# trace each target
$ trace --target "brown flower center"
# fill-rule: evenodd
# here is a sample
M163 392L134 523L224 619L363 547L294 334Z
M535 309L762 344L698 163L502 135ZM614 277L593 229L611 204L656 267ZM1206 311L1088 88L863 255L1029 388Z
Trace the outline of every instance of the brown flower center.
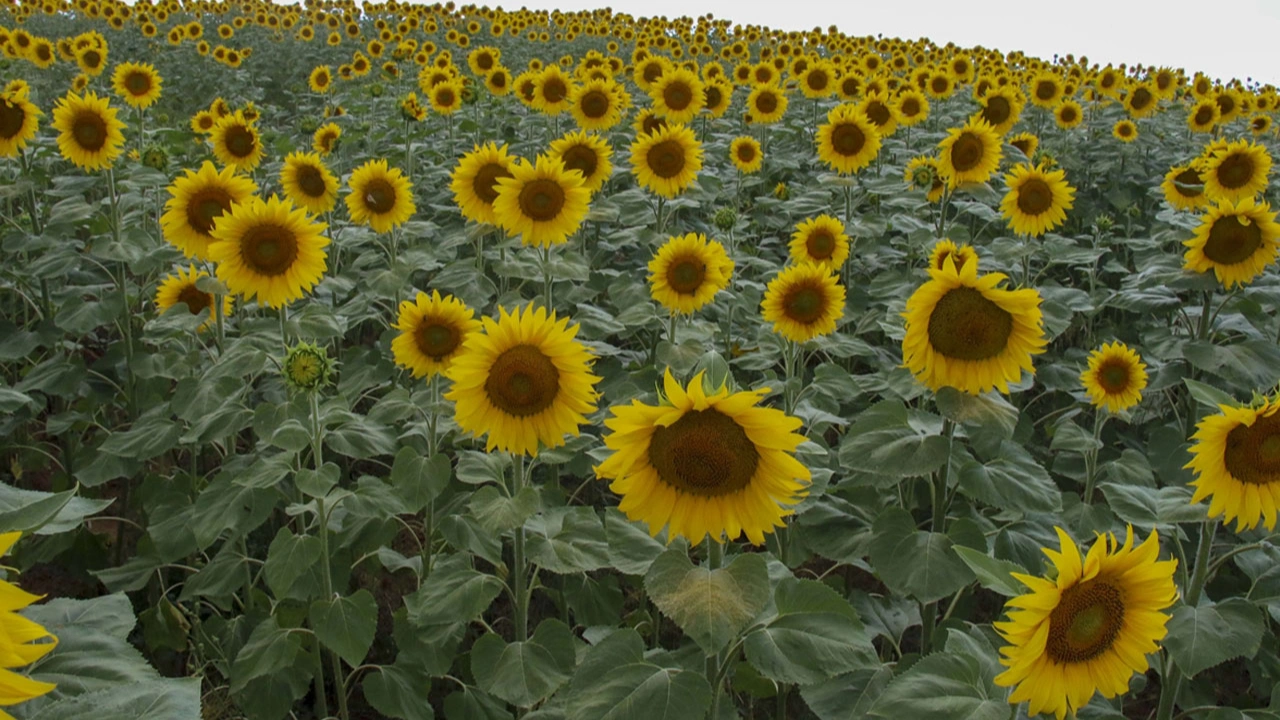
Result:
M312 198L320 198L324 197L328 189L322 173L319 168L309 164L302 164L296 168L296 182L304 194Z
M11 103L7 99L0 98L0 138L9 139L17 136L24 126L26 115L21 104Z
M451 88L445 87L437 90L435 97L436 104L440 107L445 108L451 108L455 103L456 99L456 95Z
M685 151L682 145L676 140L665 140L654 145L649 149L646 156L647 164L654 174L663 179L670 179L679 175L684 169L686 164Z
M982 109L981 114L982 118L994 127L998 127L1008 120L1012 111L1012 107L1007 98L1000 95L995 95L988 98Z
M763 115L768 115L773 113L777 110L779 103L778 97L771 91L766 91L758 95L755 101L755 107L758 112Z
M885 104L877 100L866 103L865 112L872 123L881 128L885 127L892 119L892 113L889 107Z
M512 176L507 167L499 163L488 163L478 170L472 182L473 192L486 204L491 206L496 198L498 189L497 181L501 178L508 178Z
M966 172L979 166L985 154L986 146L983 140L972 132L963 132L951 146L951 159L953 168L959 172Z
M1233 265L1248 259L1262 244L1262 233L1258 225L1244 216L1226 215L1215 220L1203 249L1204 255L1214 262L1223 265Z
M806 250L810 257L819 260L825 260L833 256L836 246L836 239L830 231L824 228L820 228L810 232L805 242Z
M1148 107L1155 98L1146 88L1140 87L1134 90L1129 103L1130 107L1136 110L1142 110Z
M210 294L202 292L196 288L194 284L190 284L183 287L178 296L177 301L186 304L191 314L195 315L212 305L213 299Z
M984 360L1001 354L1005 349L1013 330L1013 319L1011 314L986 297L977 289L962 286L952 289L939 299L929 318L928 325L929 344L946 357L966 360Z
M72 134L78 146L88 152L95 152L101 150L107 142L108 130L106 121L99 113L92 111L82 111L74 117L72 124Z
M224 142L227 149L235 158L247 158L253 153L256 147L256 138L254 132L245 125L234 125L226 131Z
M826 90L830 83L830 76L825 70L819 69L814 69L806 75L806 83L809 89L816 91L822 91Z
M1174 188L1181 195L1188 198L1198 198L1203 192L1203 181L1196 169L1188 168L1177 174L1174 178Z
M1259 416L1251 426L1239 425L1228 432L1224 456L1224 464L1228 472L1238 481L1254 485L1266 485L1280 481L1280 413L1274 413L1269 416Z
M706 497L716 497L739 491L750 484L759 463L759 451L740 425L730 417L714 409L688 411L670 426L657 428L650 440L648 459L664 483L686 493Z
M706 265L697 257L684 257L671 262L667 270L667 284L677 293L687 295L693 294L701 287L706 275Z
M750 143L742 143L737 148L737 156L739 161L744 164L750 164L756 159L756 151L755 146Z
M130 94L137 96L143 96L150 92L152 85L150 77L147 73L137 71L127 74L124 80L123 84Z
M1057 84L1051 80L1039 80L1035 87L1035 95L1039 100L1046 101L1053 99L1057 95L1058 89Z
M542 84L541 91L544 98L548 103L554 104L563 101L567 93L568 89L564 81L556 76L548 79Z
M484 388L490 402L498 409L510 415L525 417L536 414L551 406L560 391L559 371L551 360L538 348L532 345L522 344L508 349L496 358L491 367Z
M848 157L855 156L862 150L866 143L866 136L861 129L855 123L848 122L837 124L833 129L831 135L831 144L837 154Z
M272 224L251 226L245 233L240 242L242 261L252 270L260 275L273 276L282 275L292 267L298 255L298 245L296 235L287 228Z
M918 100L913 97L908 97L901 102L899 109L903 116L907 118L912 118L921 113L921 107Z
M390 212L395 207L397 198L394 186L384 178L375 178L367 183L362 194L365 205L371 213L379 215Z
M692 89L689 85L682 81L677 80L667 84L663 89L662 94L664 102L669 109L675 111L681 111L687 109L692 102L694 97Z
M1254 176L1255 170L1255 163L1248 153L1235 152L1226 156L1216 169L1217 180L1225 189L1235 190L1246 186Z
M188 224L199 233L208 236L213 228L216 219L231 208L232 198L224 188L214 186L203 188L194 193L186 205L186 216Z
M566 198L563 188L555 180L540 178L528 183L521 189L518 200L521 211L525 216L539 222L551 221L560 215L564 207Z
M590 90L581 97L579 104L582 114L591 119L599 119L604 117L608 113L611 104L608 96L606 92L598 90Z
M709 109L713 109L718 108L724 99L722 89L715 83L704 86L704 104Z
M1200 126L1205 126L1214 121L1214 110L1207 106L1202 106L1196 111L1194 118L1196 124Z
M1062 593L1057 606L1050 614L1048 636L1045 647L1047 655L1058 664L1082 663L1101 655L1112 647L1123 625L1125 610L1123 595L1118 588L1100 579L1093 579L1069 588Z
M949 90L950 84L947 78L943 76L934 76L930 81L931 90L936 94L941 94L946 92Z
M1130 382L1130 367L1128 363L1122 360L1115 359L1104 362L1095 372L1095 381L1109 394L1114 394L1122 392L1129 388Z
M660 117L651 114L643 118L642 123L642 132L645 134L650 134L658 130L667 126L666 121Z
M782 301L783 314L791 320L806 325L814 323L826 313L828 304L827 297L820 286L812 283L806 283L792 288L787 292Z
M455 326L439 322L423 321L418 327L413 336L416 346L420 352L438 362L455 351L461 342L461 334Z
M1051 209L1053 202L1053 194L1049 185L1042 179L1034 177L1023 182L1017 190L1017 206L1021 212L1028 215L1037 216Z
M1074 106L1067 105L1061 108L1059 112L1059 119L1065 124L1069 124L1075 122L1078 118L1078 114Z
M652 62L645 66L642 74L647 83L654 83L661 75L663 70L662 65L658 62Z
M587 145L579 144L567 149L560 157L567 170L578 170L582 175L585 182L592 178L597 171L599 164L599 156L595 149Z

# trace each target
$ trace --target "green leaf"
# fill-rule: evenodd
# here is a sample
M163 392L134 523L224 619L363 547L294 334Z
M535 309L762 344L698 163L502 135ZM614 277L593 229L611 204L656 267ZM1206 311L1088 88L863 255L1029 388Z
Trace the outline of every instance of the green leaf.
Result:
M538 487L524 487L513 497L509 497L493 485L485 485L475 492L468 504L471 514L486 531L495 534L500 534L523 525L526 520L541 509L541 497Z
M1050 445L1050 451L1065 451L1083 454L1101 449L1102 443L1093 437L1091 433L1067 417L1054 425Z
M935 401L940 414L968 428L971 432L976 431L1003 439L1011 438L1019 416L1019 411L1000 394L994 391L979 395L971 395L947 386L939 389L935 395Z
M638 633L631 629L615 631L597 645L587 650L568 688L565 706L565 720L704 720L711 701L711 690L703 673L660 666L644 659L644 645Z
M240 692L252 679L270 676L294 665L298 654L302 648L301 639L297 634L279 627L274 617L268 617L256 626L245 643L236 656L231 667L230 687L233 692Z
M538 566L551 572L561 574L596 570L609 565L608 545L603 525L595 508L575 506L550 509L533 517L525 523L527 557Z
M870 544L870 558L881 578L894 592L913 596L921 602L932 602L951 594L973 581L975 576L965 563L954 553L952 539L940 533L917 531L910 513L900 508L888 508L878 517L873 527L874 536Z
M1245 599L1232 597L1219 603L1205 603L1193 608L1184 604L1175 609L1167 626L1168 633L1163 643L1186 677L1193 677L1202 671L1236 657L1253 657L1259 648L1264 631L1263 619L1259 610Z
M181 425L166 417L142 417L126 431L112 432L99 448L101 452L122 457L140 460L147 460L155 457L176 446L182 433Z
M139 682L125 683L53 702L30 716L31 720L81 720L90 716L96 720L198 720L201 716L201 680L197 678L175 679L163 679L158 678Z
M337 485L341 476L341 470L335 463L325 462L318 471L311 468L303 468L297 471L294 477L294 483L298 490L308 497L317 498L326 497L331 489Z
M749 634L744 642L747 659L765 677L784 683L812 684L846 672L880 665L877 654L853 607L828 586L814 580L785 577L777 586L774 596L777 611L764 627Z
M1222 405L1234 406L1238 404L1235 398L1226 392L1210 385L1188 378L1183 378L1183 382L1188 389L1192 398L1209 409L1216 410Z
M567 681L574 668L575 652L573 636L568 626L555 618L542 621L528 641L508 644L499 636L489 633L477 640L471 650L471 667L479 688L518 707L529 707L543 700Z
M1191 504L1192 488L1173 486L1159 488L1105 483L1100 486L1111 510L1124 521L1142 527L1168 528L1180 523L1205 521L1207 509L1203 503Z
M418 590L404 598L409 619L414 625L423 626L469 622L486 610L504 587L502 581L490 574L477 571L469 566L467 556L460 554L449 556L438 561L432 571L429 582L422 585Z
M1007 720L1012 717L1014 708L1002 697L991 697L982 678L978 661L968 656L959 656L943 653L935 653L920 660L890 683L872 707L870 715L888 718L929 718L933 720Z
M1025 449L1013 441L1006 440L999 443L999 448L992 459L982 464L966 461L961 464L958 476L959 488L968 495L996 508L1026 512L1061 512L1061 493L1045 469L1038 464Z
M405 500L406 506L411 512L418 512L424 508L447 488L452 476L452 467L449 457L443 453L437 453L429 458L423 457L411 448L405 447L398 452L392 466L390 480L397 493Z
M967 547L953 546L953 550L975 574L981 586L1007 597L1013 597L1023 594L1025 590L1019 581L1012 577L1012 573L1026 573L1025 569L1013 562L994 558L982 552Z
M456 471L457 480L467 484L482 484L491 482L501 484L510 461L506 453L487 453L465 450L461 450L457 452L458 461Z
M940 426L935 426L936 417L920 412L910 413L902 401L884 400L863 411L848 432L839 449L839 462L846 467L856 467L872 473L900 477L924 476L946 463L950 444L948 439L939 434Z
M402 720L434 720L434 712L429 701L430 677L403 667L398 665L378 666L365 675L362 681L362 690L366 699L373 708L384 715Z
M14 531L33 532L40 535L51 535L67 532L80 526L86 517L97 513L112 504L112 499L99 500L76 497L75 489L56 494L16 488L5 483L0 483L0 531L9 532Z
M1204 340L1192 340L1185 343L1182 348L1183 356L1196 368L1212 376L1221 378L1234 386L1246 388L1269 388L1275 386L1280 375L1280 349L1271 340L1249 339L1238 343L1224 345Z
M893 677L893 671L884 665L876 668L859 670L849 674L838 676L822 683L801 688L801 694L809 708L820 720L862 720L868 717L870 709Z
M692 564L684 550L674 549L663 553L652 564L645 578L644 588L659 609L670 618L709 655L719 652L764 608L769 599L770 588L767 565L763 557L757 554L739 554L727 567L714 570Z
M323 645L333 650L352 667L359 666L367 655L373 641L377 627L377 604L370 591L362 589L347 597L340 596L317 600L310 605L309 623Z
M628 520L617 508L608 508L605 515L605 529L609 551L610 565L624 574L633 575L644 575L654 560L666 550L665 546L645 531L642 524Z

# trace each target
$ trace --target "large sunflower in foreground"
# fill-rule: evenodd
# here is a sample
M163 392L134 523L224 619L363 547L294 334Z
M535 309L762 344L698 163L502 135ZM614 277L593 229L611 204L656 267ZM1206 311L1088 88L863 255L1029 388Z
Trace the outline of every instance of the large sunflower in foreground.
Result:
M1190 502L1197 503L1210 497L1209 518L1223 517L1223 523L1236 520L1237 530L1252 529L1261 522L1269 531L1274 530L1280 505L1280 397L1268 399L1255 407L1219 406L1220 413L1202 418L1192 439L1194 443L1190 449L1193 459L1184 466L1193 470L1197 477L1191 484L1196 490Z
M1004 274L994 272L979 277L977 263L966 262L958 270L952 259L947 258L942 269L929 268L930 280L915 291L905 304L906 332L903 341L903 364L933 391L947 385L975 396L994 387L1008 394L1008 383L1019 381L1022 371L1034 373L1032 356L1044 352L1045 346L1039 293L1033 289L1008 290L997 287L1007 278Z
M351 174L348 184L351 191L344 199L353 222L370 226L376 233L385 233L409 220L416 210L410 182L398 168L390 168L385 159L368 160Z
M444 397L455 403L455 420L463 431L475 436L487 434L486 449L535 456L540 445L550 449L564 444L566 434L578 435L580 426L587 423L586 414L595 411L597 394L593 387L601 379L590 372L591 354L575 337L580 326L569 326L569 319L530 304L509 314L499 306L499 319L483 318L483 331L470 334L444 374L454 383Z
M607 140L600 135L587 133L579 130L567 134L551 143L548 155L561 161L567 171L577 170L582 176L584 186L592 193L599 191L612 174L613 167L610 161L613 151Z
M648 264L651 296L672 313L690 314L709 303L717 293L728 286L735 265L720 243L697 233L689 233L682 236L672 237L660 248Z
M1161 185L1161 189L1167 202L1176 209L1185 210L1196 210L1208 206L1211 202L1204 190L1204 182L1200 173L1193 164L1172 167L1165 176Z
M825 214L803 220L796 227L788 246L791 259L798 263L813 263L823 265L832 270L837 270L842 267L850 252L850 243L843 224L840 219Z
M690 186L702 168L703 150L692 129L683 125L667 125L648 133L641 133L631 145L631 165L640 185L663 197L674 198Z
M1222 201L1205 213L1193 237L1183 243L1188 248L1184 255L1184 269L1202 274L1211 270L1226 288L1248 283L1263 273L1267 265L1275 261L1280 245L1280 224L1276 223L1276 212L1271 212L1268 202L1257 203L1250 197L1236 203Z
M320 281L326 269L326 247L330 241L323 233L327 225L312 220L305 211L275 196L266 201L255 196L246 201L235 204L229 213L219 216L212 232L214 240L207 249L211 258L217 265L217 275L231 291L248 299L256 297L259 303L271 307L279 307L300 298Z
M1065 181L1065 170L1049 170L1042 166L1033 167L1027 164L1016 165L1005 178L1008 189L1001 203L1001 210L1011 229L1017 233L1038 237L1064 223L1066 219L1066 210L1072 209L1075 190Z
M208 273L192 265L185 269L179 268L172 274L168 276L159 284L155 299L157 309L161 314L179 303L184 303L191 314L196 315L205 310L209 309L209 317L201 326L201 331L210 328L216 324L215 295L201 290L196 285L198 280L204 277L208 277ZM231 314L233 305L230 294L222 297L223 303L222 313L225 317Z
M1255 197L1266 189L1272 160L1264 146L1244 140L1229 143L1225 148L1212 152L1201 171L1205 186L1205 192L1211 199L1237 201L1241 199Z
M813 263L801 263L787 267L769 282L761 306L763 320L771 324L774 332L791 341L801 343L835 331L837 322L843 315L846 293L837 276L829 266Z
M220 163L244 172L250 172L259 165L264 154L260 136L254 124L245 118L241 110L219 119L209 136L214 155Z
M315 152L295 151L287 156L280 172L280 181L287 197L310 213L318 215L332 210L336 204L339 186L337 179Z
M401 302L397 322L391 326L400 331L391 346L395 364L409 369L415 378L432 377L445 372L469 335L482 329L480 321L474 318L474 312L462 301L450 295L442 296L434 289L429 297L425 292L417 292L415 299Z
M450 189L456 203L464 217L478 223L498 224L494 211L494 202L497 196L499 179L512 177L511 169L518 158L509 155L507 145L499 146L495 143L488 143L482 146L475 146L473 150L461 157L451 175Z
M664 395L656 407L633 400L630 405L612 406L603 443L613 453L594 469L598 478L611 480L610 489L622 497L618 508L632 520L645 522L654 537L667 525L669 540L681 535L696 545L709 535L713 541L734 540L745 534L749 541L758 545L793 512L793 506L806 497L811 473L793 455L805 436L795 432L802 422L777 409L758 406L768 389L730 393L725 386L710 394L704 390L702 372L683 388L667 369L664 378Z
M1031 591L1006 601L1008 621L994 623L995 630L1010 644L1001 648L1001 663L1009 669L994 678L997 685L1004 687L1017 686L1008 699L1011 703L1029 702L1028 714L1054 713L1059 720L1085 706L1097 691L1108 699L1128 692L1131 676L1148 670L1147 656L1157 651L1170 616L1162 612L1176 600L1177 592L1173 579L1177 560L1159 561L1159 541L1155 530L1135 548L1133 530L1129 525L1123 546L1113 534L1100 535L1084 557L1069 536L1057 527L1061 551L1043 550L1057 570L1054 580L1017 573L1013 575Z
M950 129L946 138L939 143L939 173L954 188L967 183L985 183L998 167L1002 154L1001 137L982 119L973 117L963 127Z
M578 229L588 213L591 191L584 186L580 172L567 170L559 159L540 155L533 164L520 159L512 167L512 176L497 179L497 193L493 206L498 224L512 237L520 235L523 244L544 247L566 242Z
M231 210L233 204L245 201L257 192L257 185L249 178L237 175L234 168L228 167L220 171L210 161L205 161L199 171L185 170L183 176L175 179L168 189L170 196L159 222L164 238L187 256L209 261L208 245L213 241L212 230L218 217Z
M0 630L5 640L4 646L5 656L0 665L0 705L14 705L46 694L55 689L56 684L35 680L7 669L28 665L44 657L58 645L58 639L43 626L18 613L42 598L25 591L10 582L0 580L0 597L5 598L0 614ZM7 555L22 534L16 531L0 534L0 556Z
M116 118L118 110L110 107L108 99L89 92L82 96L70 92L58 101L53 110L53 126L59 133L57 140L60 151L63 157L85 170L98 170L110 167L123 150L124 140L122 130L127 126Z
M1145 365L1137 353L1119 341L1104 345L1090 354L1087 367L1080 377L1083 386L1095 407L1105 407L1111 413L1123 411L1140 402L1142 390L1146 387L1148 378Z
M145 63L124 62L117 66L113 74L112 83L115 93L132 107L145 109L155 103L161 95L162 78L153 66Z
M881 147L881 133L867 116L865 112L853 105L845 104L833 109L828 115L828 122L820 125L815 134L816 151L820 160L839 174L849 174L864 168L874 160Z
M0 93L0 157L15 157L25 148L28 142L35 138L38 128L38 119L42 114L38 108L27 100L26 96L15 93Z

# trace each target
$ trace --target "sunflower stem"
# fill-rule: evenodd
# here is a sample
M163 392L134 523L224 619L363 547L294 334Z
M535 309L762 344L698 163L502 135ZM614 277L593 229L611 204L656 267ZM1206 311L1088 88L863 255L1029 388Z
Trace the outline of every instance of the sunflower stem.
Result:
M541 248L541 256L544 285L543 298L544 304L549 312L554 310L553 297L553 281L551 269L551 246L547 245Z
M1195 607L1198 603L1209 573L1212 545L1217 526L1215 521L1209 520L1202 523L1201 527L1194 568L1183 602L1190 607ZM1166 653L1166 657L1156 720L1172 720L1174 708L1184 680L1183 674L1170 655Z
M1086 481L1082 500L1084 505L1091 505L1096 479L1098 447L1102 430L1110 414L1098 409L1095 413L1095 419L1093 431L1094 445L1090 450L1085 453L1086 469Z
M321 564L324 600L331 600L334 595L327 527L328 514L323 497L318 497L316 501L316 511L318 522L318 532L321 545ZM308 392L312 425L312 435L311 440L314 468L318 473L323 465L323 425L321 421L319 407L319 394L315 390ZM343 676L341 662L336 652L330 651L330 657L334 676L340 716L344 720L349 718L345 692L341 680ZM327 706L327 702L324 698L323 677L323 669L319 668L318 680L320 686L317 693L323 706Z
M669 318L667 332L667 338L669 343L674 346L676 345L676 336L677 314L674 310L669 314Z
M513 529L513 565L510 575L512 583L512 594L515 598L514 625L515 640L522 643L528 639L528 623L527 619L529 596L526 588L527 580L527 572L525 554L525 540L522 525ZM516 495L523 489L525 481L525 459L523 454L514 454L512 477L512 497Z
M1203 340L1208 338L1209 332L1212 322L1213 317L1211 313L1212 299L1213 295L1212 291L1204 291L1203 296L1203 304L1197 330L1197 339Z
M216 343L220 356L223 350L225 341L225 317L223 299L221 294L215 293L213 296L214 312L216 327Z

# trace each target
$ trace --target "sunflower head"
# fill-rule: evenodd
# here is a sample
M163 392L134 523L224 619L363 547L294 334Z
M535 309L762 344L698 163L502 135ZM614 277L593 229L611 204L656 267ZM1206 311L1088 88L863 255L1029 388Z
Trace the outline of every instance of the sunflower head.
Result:
M671 238L661 247L648 264L650 285L653 298L673 313L691 314L711 301L717 293L727 287L734 268L734 263L720 243L696 232Z
M843 315L846 293L837 276L829 266L815 263L799 263L788 267L769 282L761 306L763 319L772 324L774 332L793 342L801 343L835 331L836 324Z
M242 111L237 111L218 120L210 135L214 155L222 165L246 172L251 171L258 166L264 155L264 151L259 133L254 123L245 118Z
M958 270L963 270L966 265L972 263L975 267L979 261L976 250L968 244L958 245L952 240L945 238L938 241L930 252L929 269L944 271L949 260Z
M279 307L300 298L320 281L326 269L326 247L331 240L322 234L327 226L313 220L301 209L275 196L266 201L255 196L232 206L230 211L217 216L212 232L213 241L208 245L208 254L217 265L217 275L231 291L247 298L256 297L260 304L270 307Z
M1260 522L1270 531L1275 528L1280 500L1280 398L1263 398L1250 406L1220 405L1218 414L1206 416L1198 423L1191 449L1192 459L1184 466L1195 472L1193 504L1210 497L1208 515L1211 519L1222 516L1224 522L1236 521L1238 531L1255 528Z
M160 283L157 290L155 301L157 310L162 314L182 302L190 314L197 315L204 311L209 310L208 319L199 327L202 331L213 327L216 323L215 305L220 296L198 289L197 282L202 278L209 277L208 273L192 265L185 268L179 268ZM231 315L233 305L231 295L221 295L223 317Z
M566 242L578 229L588 213L591 191L584 185L581 171L566 169L560 158L541 156L533 163L521 160L511 165L511 177L498 178L496 196L493 202L494 214L499 226L505 229L510 237L520 235L523 244L545 247Z
M300 151L295 151L286 157L279 177L286 196L297 205L316 215L331 211L336 204L338 193L338 181L316 153Z
M622 106L620 95L625 92L613 79L600 78L588 80L581 84L575 85L570 96L570 111L579 127L585 130L602 131L609 130L620 122Z
M654 111L671 123L687 123L694 119L705 105L704 86L700 78L690 70L680 67L666 72L649 86L648 92L653 102Z
M0 93L0 157L16 157L36 135L38 127L38 119L42 113L35 105L28 101L26 94L15 92Z
M1221 201L1205 213L1193 237L1183 243L1188 248L1184 255L1184 270L1201 273L1211 270L1226 288L1249 283L1263 273L1266 267L1274 262L1280 249L1280 224L1276 224L1276 212L1271 212L1268 202L1257 203L1250 197L1237 202Z
M1135 351L1117 341L1103 346L1090 354L1087 367L1080 377L1084 389L1095 407L1104 408L1113 413L1123 411L1141 401L1141 392L1146 386L1148 378L1145 365Z
M1132 120L1126 119L1121 119L1114 124L1112 132L1113 137L1125 143L1130 143L1136 140L1138 136L1138 130L1137 126Z
M478 223L498 224L493 205L497 197L499 179L512 177L512 168L518 158L509 155L506 144L500 147L492 142L475 148L460 159L451 176L450 188L455 200L464 217Z
M763 161L762 149L758 140L750 136L741 136L734 139L730 145L730 158L734 166L740 171L747 174L755 173L761 169Z
M790 257L796 263L816 263L836 271L843 266L850 254L850 242L843 223L838 219L829 215L824 214L803 221L797 225L789 244Z
M592 193L599 191L612 174L613 167L610 161L613 152L607 140L603 136L579 130L568 133L550 144L548 155L561 161L567 171L578 171L583 179L583 185Z
M690 186L702 168L703 150L692 129L683 125L667 125L649 133L639 135L631 146L631 165L639 183L651 191L666 198L674 198Z
M1002 152L1000 138L991 126L980 118L971 118L965 126L948 130L948 135L939 145L939 172L952 188L968 183L985 183L998 167Z
M1016 165L1005 177L1008 190L1001 203L1001 210L1011 229L1018 233L1036 237L1063 224L1066 219L1066 211L1073 207L1075 189L1066 183L1064 170L1048 170L1041 166L1033 167L1026 164Z
M936 203L941 199L946 189L946 185L940 176L937 158L926 156L916 156L909 161L904 171L904 181L912 190L925 190L927 201Z
M322 156L327 156L336 150L342 134L341 127L335 123L330 122L323 125L316 129L313 135L313 149Z
M300 342L288 348L281 364L281 371L287 385L293 390L303 392L316 392L330 382L335 363L327 354L327 350L317 345Z
M160 98L162 79L153 66L149 64L126 62L118 65L113 74L113 90L129 105L136 108L148 108Z
M57 140L62 156L85 170L98 170L110 167L122 152L124 143L122 130L127 126L116 118L118 110L110 107L107 97L100 97L91 91L82 96L71 92L59 100L53 111L53 126L60 132Z
M368 160L353 172L349 180L350 193L344 199L353 222L370 226L376 233L385 233L409 220L416 211L410 180L397 168L391 168L385 159Z
M1206 193L1210 199L1235 201L1255 197L1266 189L1272 160L1265 147L1252 141L1240 140L1210 151L1202 170Z
M815 135L818 156L821 161L841 175L853 173L870 164L878 154L881 146L881 131L871 120L863 109L857 106L847 104L838 106L828 114L828 122L819 126Z
M160 220L161 229L166 240L182 251L184 255L204 260L212 260L207 247L213 240L212 232L217 219L232 208L234 204L246 201L257 192L257 186L251 179L237 175L234 169L229 167L219 171L211 162L205 161L199 171L185 170L183 176L175 179L168 189L170 196Z
M481 323L474 318L474 312L460 300L450 295L441 296L436 289L429 295L419 291L415 299L403 301L400 306L398 320L391 326L401 332L392 342L392 351L396 364L409 369L415 378L431 378L446 371L470 334L481 330Z
M1204 183L1201 173L1194 164L1173 166L1165 176L1161 186L1166 201L1176 209L1185 210L1195 210L1209 205L1210 201L1204 190Z

